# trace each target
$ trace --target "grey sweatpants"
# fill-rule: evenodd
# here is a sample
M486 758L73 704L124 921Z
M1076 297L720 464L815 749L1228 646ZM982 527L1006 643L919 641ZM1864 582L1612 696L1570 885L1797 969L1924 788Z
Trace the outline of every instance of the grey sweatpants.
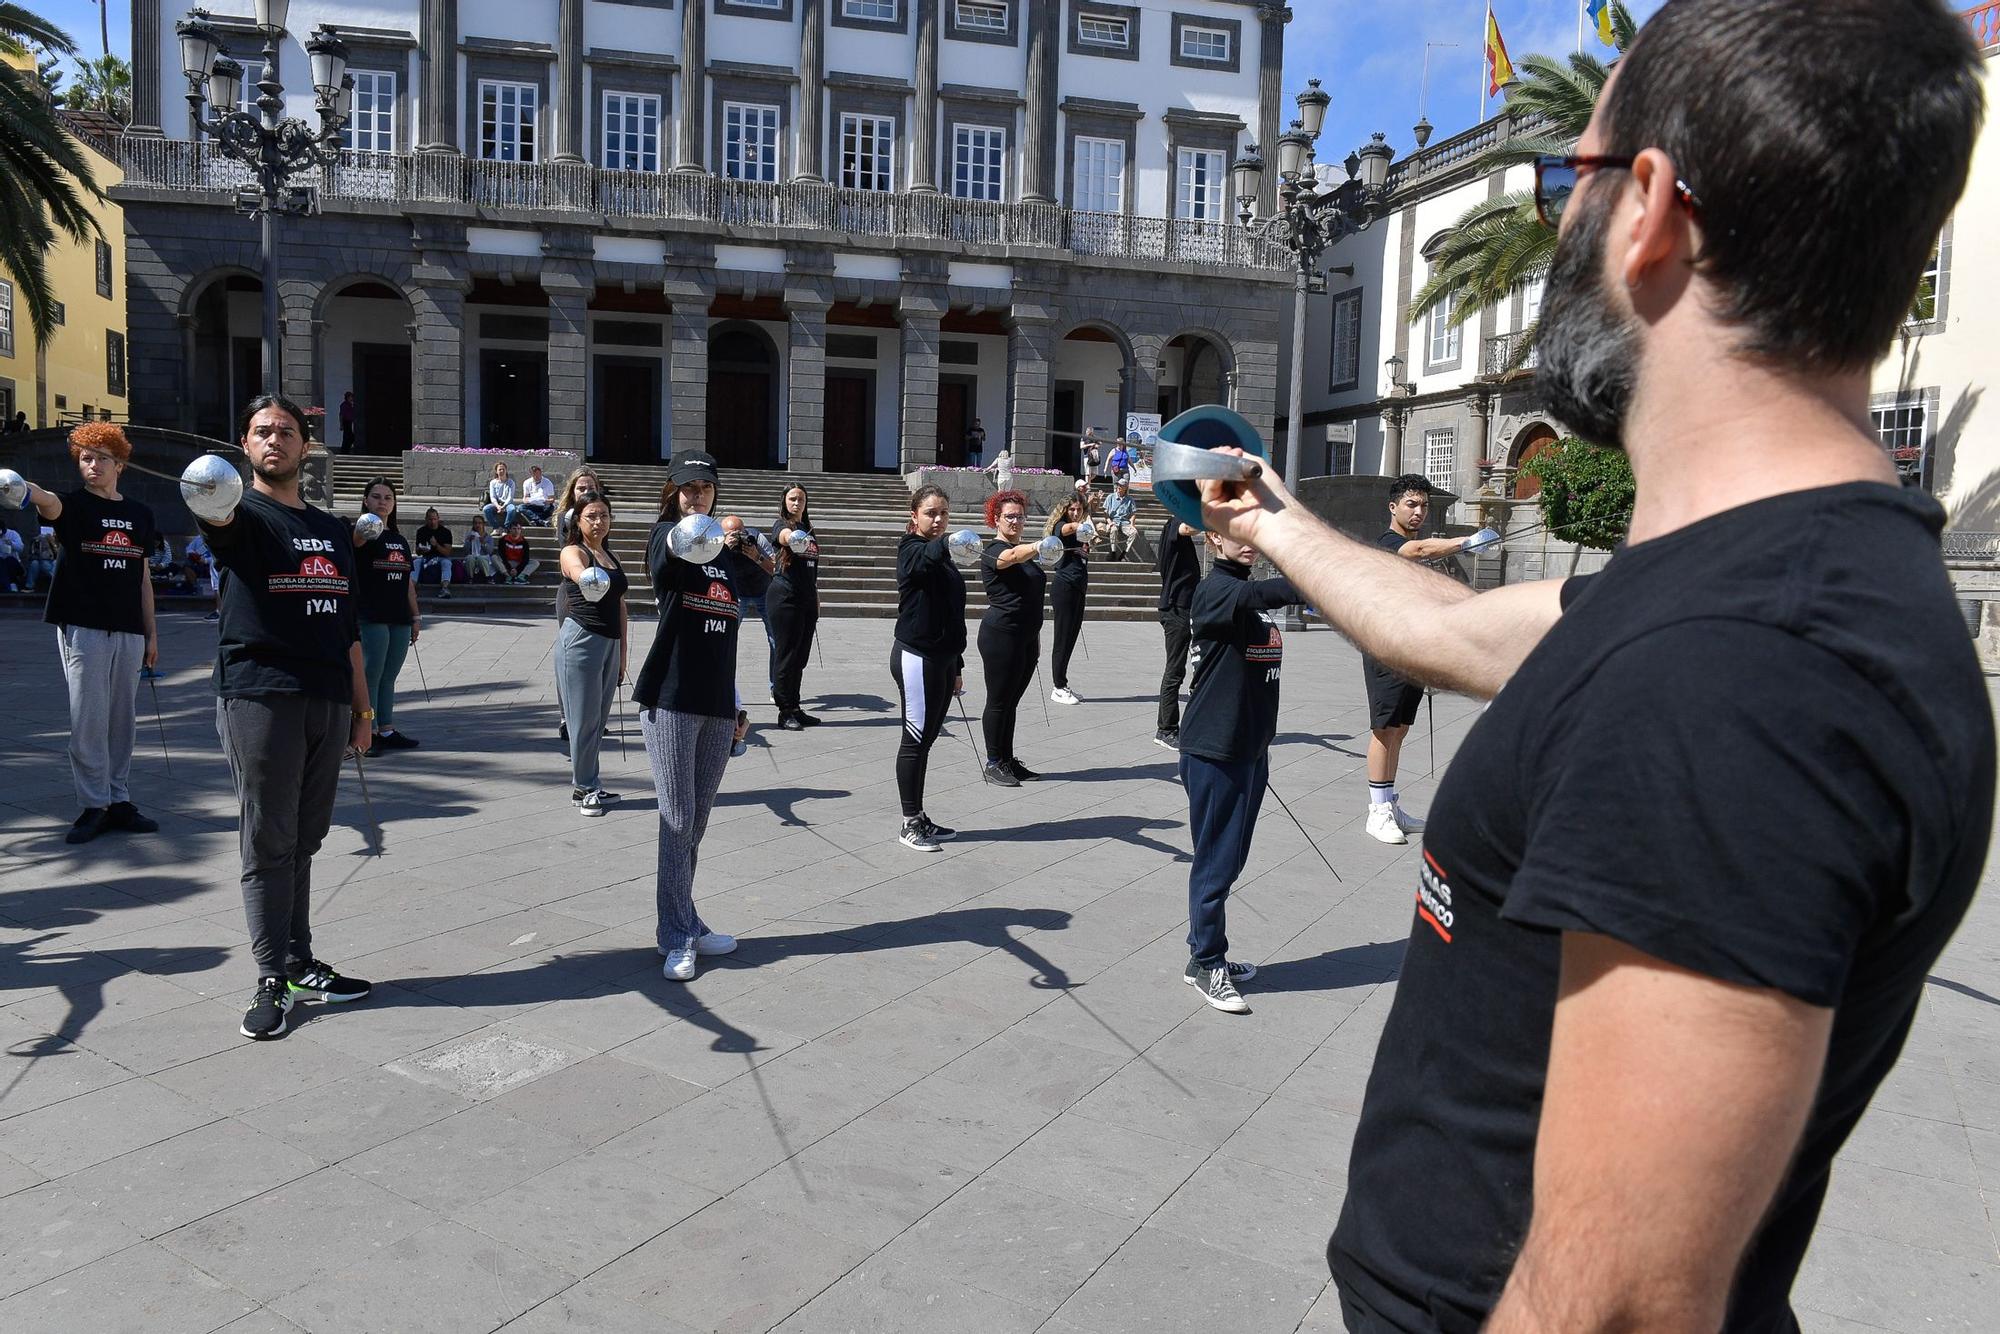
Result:
M558 629L554 657L558 702L568 728L574 788L589 791L600 787L600 753L619 675L620 641L592 633L574 619L566 619Z
M70 717L69 755L78 800L84 808L102 808L129 800L128 783L136 729L136 702L145 643L143 635L64 625L57 626L58 645L69 695Z
M329 829L342 759L350 738L352 710L349 704L300 695L264 695L217 700L217 726L240 803L241 882L247 923L259 976L283 976L312 959L309 913L311 861Z
M658 843L656 894L658 916L657 943L662 950L673 950L709 932L694 908L692 893L699 848L729 756L734 730L734 719L647 709L641 711L641 726L657 792L661 825Z

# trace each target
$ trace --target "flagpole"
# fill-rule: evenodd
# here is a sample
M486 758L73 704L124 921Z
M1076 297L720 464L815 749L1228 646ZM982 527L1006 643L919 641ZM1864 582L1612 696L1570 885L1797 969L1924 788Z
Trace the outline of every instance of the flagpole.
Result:
M1580 55L1583 49L1584 33L1585 0L1577 0L1576 53Z
M1482 56L1479 68L1480 105L1477 123L1483 123L1486 118L1486 109L1492 57L1492 2L1488 0L1481 37Z

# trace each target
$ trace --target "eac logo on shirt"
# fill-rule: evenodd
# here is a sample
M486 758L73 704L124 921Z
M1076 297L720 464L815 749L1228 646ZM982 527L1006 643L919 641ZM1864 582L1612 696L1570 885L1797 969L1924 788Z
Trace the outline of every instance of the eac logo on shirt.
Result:
M103 545L117 547L131 548L134 544L128 533L115 529L108 529L102 534L100 541Z
M302 561L298 571L301 578L341 578L340 572L337 565L332 559L322 556L312 556Z

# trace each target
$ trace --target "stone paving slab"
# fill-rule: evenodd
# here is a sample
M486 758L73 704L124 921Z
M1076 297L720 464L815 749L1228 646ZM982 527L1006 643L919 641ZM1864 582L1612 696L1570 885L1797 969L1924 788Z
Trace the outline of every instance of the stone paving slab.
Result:
M0 617L0 672L15 688L0 772L0 1329L536 1331L984 1330L1079 1334L1211 1324L1236 1330L1340 1330L1323 1260L1363 1091L1400 964L1417 849L1382 847L1362 832L1365 708L1356 653L1331 633L1294 635L1272 777L1318 849L1271 802L1231 908L1232 941L1258 967L1248 1018L1217 1015L1181 982L1188 839L1172 755L1151 746L1155 627L1093 623L1073 674L1081 708L1024 703L1019 748L1047 781L1001 792L978 779L979 735L954 718L932 759L929 809L962 836L933 858L897 847L892 759L898 728L884 621L827 621L805 683L827 725L800 735L761 729L727 773L702 856L700 906L743 947L684 986L660 978L652 933L655 806L629 701L604 762L623 804L601 821L576 817L555 738L546 620L452 618L443 607L421 642L430 701L410 668L398 715L424 748L370 765L380 856L349 772L314 879L317 951L378 984L366 1005L299 1007L286 1040L252 1046L234 1032L252 979L240 908L233 797L216 747L207 671L214 628L178 613L164 618L160 724L143 729L134 789L163 832L67 848L66 700L50 632L26 615ZM1985 895L1940 964L1902 1060L1841 1159L1795 1301L1813 1332L1992 1330L2000 1293L1993 1215L2000 1171L2000 911ZM1403 788L1420 811L1436 788L1427 718L1407 748ZM1478 708L1450 696L1436 701L1436 764L1448 764ZM763 672L746 654L742 686L762 724ZM965 705L975 724L983 690L975 664Z

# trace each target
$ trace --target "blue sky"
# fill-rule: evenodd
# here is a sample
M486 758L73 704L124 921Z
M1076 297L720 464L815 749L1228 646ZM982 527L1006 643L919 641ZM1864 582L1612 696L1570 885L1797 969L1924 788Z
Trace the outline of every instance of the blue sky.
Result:
M1338 161L1376 130L1384 131L1400 156L1413 148L1410 128L1417 120L1427 42L1456 43L1432 50L1425 110L1439 140L1470 127L1478 119L1485 0L1291 0L1294 16L1287 35L1286 99L1316 76L1332 96L1320 156L1322 161ZM1493 0L1510 54L1565 53L1575 48L1577 0ZM67 29L87 57L100 53L98 4L93 0L26 0L28 7ZM108 0L112 51L129 58L130 0ZM1631 9L1642 20L1658 9L1665 0L1632 0ZM1587 31L1586 49L1603 51Z
M1321 162L1338 161L1380 129L1400 157L1414 148L1411 128L1418 120L1420 95L1437 141L1477 124L1482 89L1484 0L1290 0L1294 16L1286 37L1286 102L1316 76L1332 98L1318 155ZM1576 46L1577 0L1494 0L1494 8L1510 56L1568 53ZM1633 15L1643 23L1665 0L1627 0ZM1426 42L1456 43L1431 50L1427 93L1423 78ZM1584 50L1610 54L1587 29ZM1488 106L1488 115L1498 109L1496 98Z

